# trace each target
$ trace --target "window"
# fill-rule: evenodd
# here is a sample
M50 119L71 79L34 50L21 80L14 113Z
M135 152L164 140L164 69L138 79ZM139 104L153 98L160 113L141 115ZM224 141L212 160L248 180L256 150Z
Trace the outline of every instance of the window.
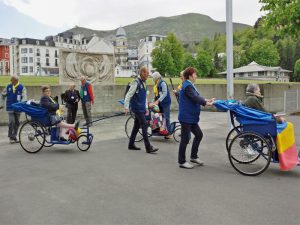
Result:
M37 51L36 55L39 56L40 56L40 49L37 49L36 53Z
M30 68L29 71L31 73L33 73L33 66L28 67Z
M29 48L29 53L33 53L33 48Z
M55 50L55 57L58 57L57 50Z
M26 44L26 40L22 40L22 44Z
M46 58L46 66L49 66L49 58Z
M55 59L55 66L58 67L58 61L59 60Z
M21 53L27 53L27 48L21 48Z
M148 41L152 41L152 36L149 36L148 39Z
M27 62L27 57L21 57L21 62L23 63L27 63L28 61Z
M28 67L27 66L23 66L22 69L22 73L28 73Z
M33 63L33 57L29 57L29 63Z
M40 58L37 58L37 62L40 62Z
M50 50L46 49L46 57L49 57L49 51Z

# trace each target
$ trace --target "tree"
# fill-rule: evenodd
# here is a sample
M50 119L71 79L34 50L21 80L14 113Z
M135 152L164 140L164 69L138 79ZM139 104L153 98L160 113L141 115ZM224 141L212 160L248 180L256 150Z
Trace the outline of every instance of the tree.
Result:
M164 76L166 74L170 74L170 71L173 71L174 66L172 58L169 52L166 51L163 45L163 42L159 41L154 45L156 45L151 54L153 61L152 60L152 65L158 72Z
M288 34L296 37L300 35L300 7L299 0L259 0L259 2L263 4L261 10L262 11L266 11L267 15L263 19L265 24L269 27L275 27L276 31L282 36Z
M213 66L213 62L211 57L210 54L205 51L201 49L200 49L197 54L196 60L197 64L198 74L200 77L208 77L212 75L211 72L214 67Z
M175 33L169 33L165 41L164 40L164 45L166 52L168 52L170 55L172 59L173 65L174 65L173 69L169 71L169 74L175 76L173 75L178 75L181 71L183 67L183 56L184 50L181 43L179 42L174 34Z
M296 81L300 81L300 59L298 59L295 64L294 69L294 73L293 80Z
M171 75L172 76L176 76L179 74L183 67L183 55L184 51L182 46L180 42L176 39L176 37L173 33L169 33L166 39L163 41L156 42L156 48L152 51L151 55L153 59L152 66L157 69L157 71L164 75L165 74Z
M192 67L197 67L197 62L196 60L191 53L185 53L183 59L183 68Z
M277 66L279 61L279 55L277 50L275 46L271 40L263 39L261 40L254 40L251 47L249 49L246 53L248 60L257 62L259 64L267 66Z

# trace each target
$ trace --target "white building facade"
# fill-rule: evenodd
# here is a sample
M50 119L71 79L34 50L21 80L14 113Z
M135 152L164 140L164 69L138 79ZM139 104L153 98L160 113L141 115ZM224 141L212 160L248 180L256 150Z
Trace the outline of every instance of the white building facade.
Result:
M138 47L138 66L141 67L145 66L151 71L153 70L152 63L152 59L151 55L152 51L155 47L155 42L157 41L161 41L165 40L166 36L158 35L149 35L142 39L141 39L139 44Z

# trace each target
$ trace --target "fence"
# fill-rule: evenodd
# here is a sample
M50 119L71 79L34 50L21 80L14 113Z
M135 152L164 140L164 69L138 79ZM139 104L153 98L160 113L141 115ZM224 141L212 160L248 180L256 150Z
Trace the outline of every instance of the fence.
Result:
M300 91L298 90L294 90L296 91L284 91L284 112L287 113L299 112L300 110Z

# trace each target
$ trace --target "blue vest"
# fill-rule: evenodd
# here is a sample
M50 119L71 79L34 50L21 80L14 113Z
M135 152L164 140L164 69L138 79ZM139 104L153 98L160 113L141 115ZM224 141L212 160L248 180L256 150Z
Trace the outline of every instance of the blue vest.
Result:
M7 93L6 100L6 110L9 111L14 111L11 105L14 103L21 102L23 95L22 97L23 87L24 89L23 85L19 84L15 91L15 93L13 93L13 86L12 84L8 84L6 88Z
M138 78L134 81L137 82L137 88L135 93L131 99L130 102L131 111L134 112L141 112L145 113L146 111L146 94L147 90L146 85L144 87L143 81L139 78Z
M91 100L90 96L88 92L88 86L90 85L87 81L84 86L81 86L81 93L83 93L83 96L81 96L82 100L81 98L82 102L90 102Z
M164 101L160 102L160 105L163 107L167 106L171 104L171 99L168 88L168 85L166 84L167 88L167 96L162 100ZM166 82L165 81L161 79L158 85L158 91L159 93L157 97L155 98L156 100L160 98L160 93L162 93L162 85L163 81L165 84Z
M178 118L180 122L191 124L196 124L199 122L199 118L200 114L201 106L198 104L193 103L190 98L186 95L185 96L185 91L186 87L191 86L192 86L195 92L199 95L198 91L196 89L192 84L192 83L188 81L184 81L182 85L182 88L179 93L179 114Z

